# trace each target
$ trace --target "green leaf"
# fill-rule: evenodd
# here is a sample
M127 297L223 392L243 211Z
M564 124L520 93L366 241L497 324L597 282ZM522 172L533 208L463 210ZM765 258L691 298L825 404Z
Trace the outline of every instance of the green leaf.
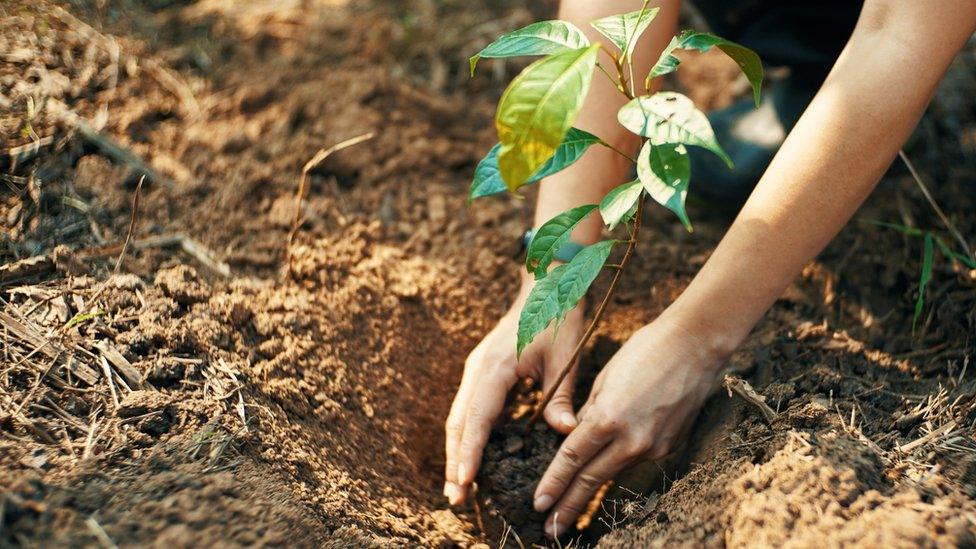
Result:
M672 144L652 145L648 140L644 145L638 158L637 169L638 178L653 199L676 214L689 233L693 230L690 220L685 209L685 205L690 177L690 159L684 146L680 144Z
M597 136L576 128L571 128L562 143L553 155L525 184L530 184L563 170L577 161L590 146L601 141ZM497 194L508 190L498 170L498 154L501 145L497 143L479 163L475 170L474 178L469 191L468 203L477 198Z
M646 9L646 5L640 10L624 14L610 16L591 22L591 26L605 36L622 51L621 62L631 58L638 39L659 12L659 8Z
M568 22L556 20L533 23L523 28L501 36L478 53L469 59L470 72L473 77L479 58L503 58L520 56L557 54L572 50L588 47L589 41L579 28Z
M590 204L577 207L559 214L542 225L536 232L527 249L525 264L527 270L535 274L538 279L546 276L547 268L554 258L560 247L568 241L573 229L598 206Z
M67 331L76 326L89 321L100 316L104 316L108 313L103 310L99 309L94 311L86 313L79 313L72 317L64 326L63 330Z
M703 147L713 152L725 161L730 168L733 166L731 159L718 143L713 130L705 114L696 109L689 98L676 92L660 92L653 95L637 97L623 106L618 113L618 121L627 129L639 135L646 136L653 145L672 144L683 144Z
M560 314L557 318L557 324L575 307L585 294L605 264L613 247L617 241L612 239L593 244L582 249L569 263L565 264L565 269L557 281L557 296Z
M517 356L519 357L526 346L553 321L558 325L573 308L575 308L604 265L612 248L616 241L610 240L597 243L582 249L569 263L557 266L544 278L537 280L526 301L520 314L517 336Z
M526 346L555 319L560 316L560 307L557 292L557 285L568 264L558 266L544 278L536 281L520 313L517 334L517 357L519 357Z
M680 61L673 53L675 49L693 49L704 53L715 46L736 62L749 81L753 89L755 105L759 106L764 70L759 56L752 50L736 43L706 32L685 31L680 35L675 37L663 51L659 59L648 76L648 89L650 79L673 72L678 68Z
M549 160L530 178L529 182L535 182L563 170L576 162L591 145L602 142L600 138L583 130L575 128L570 128L563 141Z
M957 252L951 249L940 237L933 235L935 243L946 257L955 260L972 269L976 269L976 261L971 256ZM932 234L914 227L910 227L900 224L870 219L858 220L863 223L867 223L895 230L908 236L924 236L928 234Z
M513 80L500 99L495 121L500 143L499 164L501 175L507 186L513 192L522 186L554 154L578 115L591 82L599 45L559 54L537 61L529 66Z
M677 70L680 60L672 54L676 49L680 48L680 36L674 36L662 52L658 60L651 70L646 81L646 88L650 89L650 79L671 73Z
M926 233L924 241L923 260L919 283L918 296L915 305L912 328L913 334L916 328L917 322L922 312L924 304L924 296L925 290L932 277L933 259L934 250L933 241L933 237L931 233Z
M907 236L919 237L932 235L935 243L943 254L948 258L959 262L972 269L976 269L976 261L971 256L952 250L943 239L933 234L914 227L911 227L900 224L871 219L862 219L858 222L866 223L895 230Z
M925 232L918 228L910 227L900 224L894 223L871 219L865 219L860 221L866 223L867 223L886 228L890 228L908 236L924 236Z
M638 180L634 180L620 185L613 189L605 196L600 205L600 213L605 223L611 231L621 222L626 221L632 214L643 190L642 183Z
M976 261L971 257L957 252L953 250L939 237L935 237L935 242L946 257L955 260L972 269L976 269Z
M496 143L489 151L487 155L479 162L475 169L473 180L469 189L468 204L475 199L504 192L507 188L502 180L498 167L498 154L501 147L500 143Z

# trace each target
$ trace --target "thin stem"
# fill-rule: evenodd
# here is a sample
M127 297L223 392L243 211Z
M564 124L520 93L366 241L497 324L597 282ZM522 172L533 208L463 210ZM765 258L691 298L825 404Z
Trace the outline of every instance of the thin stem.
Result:
M526 433L539 418L543 411L554 396L556 391L577 362L585 346L593 334L612 296L626 264L632 255L636 246L636 238L641 226L643 206L643 195L641 195L635 215L633 229L627 248L611 281L606 294L594 313L593 319L575 348L570 359L535 410L525 427Z
M624 82L622 64L625 60L629 69L630 78L629 91L629 98L632 99L636 95L634 85L633 66L633 62L629 54L632 48L631 40L636 39L633 34L626 42L620 58L617 62L618 70L621 75L621 82L626 90L627 86ZM643 18L649 4L649 0L644 0L640 11L637 18L638 22Z
M624 70L625 69L623 60L623 56L619 59L615 58L614 61L620 84L617 89L622 93L630 100L635 99L635 94L631 91L633 88L632 83L629 83L628 78Z
M636 164L637 160L633 157L625 153L612 145L606 141L600 140L599 143L605 146L619 155L628 160L632 163Z
M614 76L611 75L602 64L598 62L596 66L604 73L617 90L621 90L621 85ZM616 64L616 59L614 59L614 60Z
M636 90L634 85L635 79L634 80L633 64L633 60L628 58L627 62L629 70L630 82L630 92L631 96L636 96Z

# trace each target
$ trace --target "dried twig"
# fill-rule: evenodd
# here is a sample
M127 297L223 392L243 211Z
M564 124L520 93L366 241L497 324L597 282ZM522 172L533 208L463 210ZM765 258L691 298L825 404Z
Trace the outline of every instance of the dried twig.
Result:
M133 233L138 214L140 193L145 179L145 175L140 177L133 196L131 216L126 236L122 246L122 248L112 273L118 273L130 242L131 237Z
M37 389L57 365L58 361L59 356L51 360L49 367L42 372L29 390L27 394L19 405L14 409L13 414L17 415L32 398Z
M950 421L938 428L931 431L925 435L909 443L907 443L898 447L899 452L908 453L926 444L951 432L957 425L955 420L950 420Z
M117 545L113 542L106 532L93 516L89 516L85 521L86 525L102 546L106 549L117 549Z
M143 62L143 64L149 74L164 88L175 96L179 101L188 118L193 119L198 118L202 112L200 105L192 91L186 83L178 76L154 59L148 59Z
M129 247L136 250L177 246L213 272L223 277L230 277L231 273L229 265L217 259L214 253L197 240L182 234L165 234L136 239L131 241ZM118 243L110 245L78 251L78 255L85 259L90 259L118 254L122 251L123 244Z
M97 372L81 362L62 359L67 351L61 344L52 337L45 338L39 330L31 325L26 319L18 320L6 312L0 310L0 324L13 335L34 348L34 352L41 352L57 362L82 381L89 385L93 385L99 377Z
M133 389L138 389L142 388L144 384L142 374L114 347L108 341L97 341L94 346L100 351L102 356L113 366L125 382L127 386Z
M480 533L483 538L487 533L483 519L483 513L482 506L479 500L478 487L477 481L472 484L472 501L474 506L476 522Z
M88 122L73 112L62 102L52 99L48 105L52 107L52 111L63 122L76 131L85 140L97 148L104 154L113 160L128 167L134 171L149 178L153 183L160 183L170 189L175 189L175 184L170 180L160 175L138 156L118 143L110 137L92 127Z
M120 407L120 403L112 377L111 369L108 362L104 356L99 357L99 362L102 368L103 373L109 388L114 407L117 409Z
M214 273L226 278L230 277L231 273L229 265L217 259L214 253L197 240L184 235L179 238L179 244L182 250L191 256Z
M726 375L724 379L724 385L728 391L729 397L734 393L758 409L766 422L770 424L774 422L778 415L772 408L767 405L763 396L758 394L748 382L740 378L732 376Z
M38 255L2 265L0 265L0 287L20 282L32 278L48 274L55 270L55 266L53 260L50 255Z
M96 440L95 436L98 426L98 420L94 419L90 425L86 437L84 447L81 458L83 460L87 459L90 456Z
M32 159L39 153L41 149L53 143L54 139L53 136L46 136L35 141L25 144L9 148L4 150L4 154L9 158L10 166L10 172L14 172L19 164L26 162Z
M322 162L334 153L363 142L373 138L375 134L370 132L359 136L351 138L325 149L321 149L310 159L305 164L302 169L296 200L295 214L287 243L287 249L288 257L285 259L290 261L290 251L292 243L300 227L303 216L303 203L308 194L308 185L309 173Z

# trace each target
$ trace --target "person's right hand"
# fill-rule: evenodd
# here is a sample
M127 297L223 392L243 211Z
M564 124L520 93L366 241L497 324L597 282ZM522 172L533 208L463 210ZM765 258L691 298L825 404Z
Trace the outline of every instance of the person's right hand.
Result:
M568 314L553 338L552 327L541 333L524 349L520 360L516 360L516 343L519 314L534 282L526 280L515 302L490 333L485 336L467 358L461 383L452 405L446 424L446 462L444 494L452 505L463 503L469 486L473 481L481 463L483 451L494 423L502 413L508 393L520 378L529 377L541 382L543 391L547 392L569 360L583 332L582 304ZM545 420L560 433L567 434L578 424L572 408L572 391L576 366L564 380L544 411Z

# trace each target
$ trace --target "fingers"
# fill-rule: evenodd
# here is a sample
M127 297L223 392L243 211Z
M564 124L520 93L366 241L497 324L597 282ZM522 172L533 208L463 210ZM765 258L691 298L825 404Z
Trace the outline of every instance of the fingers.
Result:
M556 538L567 530L586 509L595 494L607 481L612 480L619 471L632 461L633 456L627 451L622 443L615 443L606 447L579 471L547 519L544 526L546 533Z
M544 417L549 425L562 434L569 434L578 424L577 417L572 408L572 396L575 383L577 361L561 383L543 412ZM542 389L544 394L548 394L563 370L573 357L575 347L581 337L579 325L574 324L565 326L557 336L559 343L550 347L545 357L544 371L542 377L543 384Z
M543 476L536 490L534 498L534 506L536 510L541 512L550 508L555 502L559 500L582 468L586 466L595 455L606 446L612 438L613 432L596 421L586 421L585 417L583 422L571 432L561 446L555 457Z
M446 423L445 451L446 455L444 496L449 500L450 504L455 505L463 501L463 493L457 479L457 471L459 459L459 454L464 423L471 397L477 385L477 378L480 374L479 369L475 367L470 367L466 365L460 386L451 407ZM483 352L483 347L479 346L472 352L467 361L468 365L476 364L482 360Z
M549 425L562 434L568 434L579 424L572 407L572 397L576 371L574 367L559 385L553 397L544 410L543 415ZM548 394L569 358L560 356L555 359L547 358L546 371L543 377L543 394ZM561 355L566 353L555 353Z
M503 410L507 395L518 379L514 367L499 365L492 367L481 376L469 402L463 426L456 474L457 481L463 492L474 479L480 465L483 451L494 423Z

